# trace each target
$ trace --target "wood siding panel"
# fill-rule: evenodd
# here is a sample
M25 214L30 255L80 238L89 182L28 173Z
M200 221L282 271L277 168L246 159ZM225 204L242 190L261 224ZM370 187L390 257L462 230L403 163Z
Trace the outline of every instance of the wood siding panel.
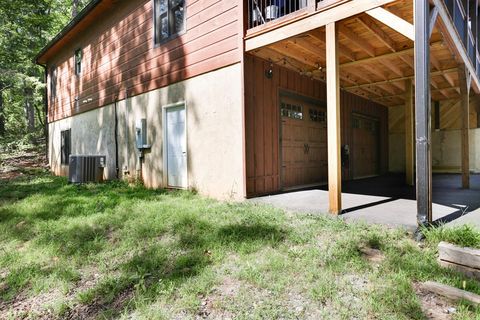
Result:
M96 24L89 26L84 33L62 49L47 65L57 65L57 97L49 107L49 121L57 120L111 103L116 99L123 99L127 96L138 95L170 84L233 64L241 61L241 49L239 45L240 16L238 1L212 0L187 1L186 33L160 46L154 46L153 37L152 0L137 0L120 2L113 7L110 14ZM82 73L79 77L74 75L73 51L79 47L83 49ZM75 97L79 98L79 107L75 109Z
M298 94L305 97L315 99L326 103L326 86L324 82L317 81L277 65L273 65L273 78L268 80L264 72L270 68L270 63L254 56L246 54L245 61L246 122L245 127L247 131L246 140L247 197L274 193L281 190L280 168L281 164L281 156L279 144L280 136L280 115L278 98L281 90ZM347 144L351 146L353 142L352 129L352 113L363 114L378 119L380 123L380 173L386 173L388 169L388 109L378 104L341 90L341 121L342 145ZM342 179L352 179L352 163L349 168L343 168Z

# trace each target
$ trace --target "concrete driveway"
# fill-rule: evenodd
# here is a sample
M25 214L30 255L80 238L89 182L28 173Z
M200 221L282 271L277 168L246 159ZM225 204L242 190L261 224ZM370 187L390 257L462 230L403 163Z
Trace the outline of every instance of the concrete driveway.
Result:
M346 220L353 220L385 225L393 227L403 227L409 230L415 230L417 226L416 213L415 189L404 184L402 175L388 175L384 176L346 182L343 186L342 200L344 211L342 215ZM445 223L449 225L472 224L480 228L480 175L472 175L471 182L471 189L467 190L461 189L461 176L452 174L440 174L433 177L433 219L438 223ZM324 214L328 212L328 193L325 186L313 189L290 192L275 195L256 198L250 201L268 204L291 211Z

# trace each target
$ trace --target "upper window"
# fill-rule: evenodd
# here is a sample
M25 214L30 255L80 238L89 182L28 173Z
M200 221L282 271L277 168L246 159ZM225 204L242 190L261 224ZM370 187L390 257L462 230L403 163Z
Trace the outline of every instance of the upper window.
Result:
M159 44L168 41L185 30L185 21L186 17L185 12L185 0L154 0L154 38L155 44Z
M56 94L57 80L57 70L56 66L52 66L50 70L50 98L52 103L56 97L57 93Z
M75 74L78 75L81 73L82 69L82 56L83 54L82 49L77 49L74 54L75 70Z

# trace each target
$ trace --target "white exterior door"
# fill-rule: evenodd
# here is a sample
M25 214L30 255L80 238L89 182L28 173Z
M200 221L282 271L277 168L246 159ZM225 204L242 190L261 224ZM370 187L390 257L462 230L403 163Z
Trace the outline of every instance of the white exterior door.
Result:
M187 159L186 136L186 112L184 104L179 106L171 107L166 108L165 117L166 122L165 127L166 156L167 182L168 187L181 188L187 188Z

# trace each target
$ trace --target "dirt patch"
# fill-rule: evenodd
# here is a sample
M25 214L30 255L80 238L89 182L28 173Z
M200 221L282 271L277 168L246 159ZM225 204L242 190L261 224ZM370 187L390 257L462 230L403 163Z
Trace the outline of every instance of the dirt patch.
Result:
M8 303L0 303L0 319L29 319L33 318L38 319L53 319L53 310L48 307L51 302L61 298L63 294L57 289L53 289L45 293L37 294L33 296L27 296L25 292L22 292L16 296L14 300Z
M10 180L26 174L31 170L44 170L48 169L48 164L47 159L44 153L33 150L27 150L20 153L12 155L7 155L0 158L0 180Z
M213 289L210 295L200 297L201 302L197 314L196 319L232 319L233 315L226 311L219 308L218 309L218 305L226 299L231 298L236 296L240 290L242 286L242 282L236 279L229 277L225 277L220 285Z
M385 256L381 250L375 249L368 247L363 247L359 249L360 251L367 260L374 265L379 265L384 261L385 257Z
M413 285L416 293L419 298L422 310L427 319L444 320L453 319L453 313L452 304L447 300L437 295L427 291L421 289L420 284L416 283Z

